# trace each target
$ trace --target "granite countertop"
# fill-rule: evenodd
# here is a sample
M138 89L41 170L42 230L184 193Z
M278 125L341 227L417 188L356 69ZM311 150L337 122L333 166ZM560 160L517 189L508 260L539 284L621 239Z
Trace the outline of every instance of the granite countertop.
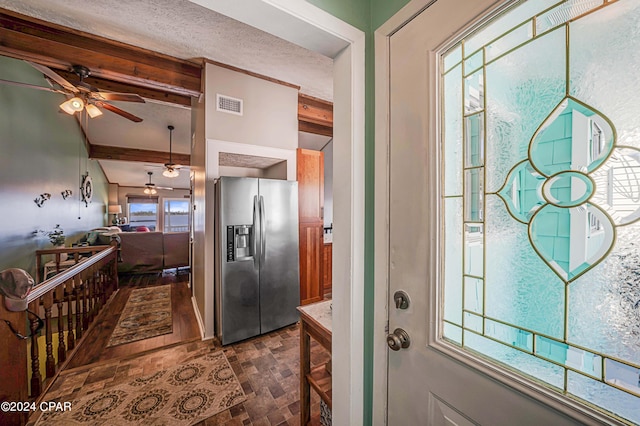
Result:
M303 312L314 319L330 332L332 331L332 313L331 306L332 300L327 300L303 306L298 307Z

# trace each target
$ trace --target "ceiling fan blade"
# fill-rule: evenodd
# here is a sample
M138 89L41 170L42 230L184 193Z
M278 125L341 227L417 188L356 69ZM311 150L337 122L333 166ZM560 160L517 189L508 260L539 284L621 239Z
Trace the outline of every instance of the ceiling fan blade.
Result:
M164 166L166 168L176 169L180 169L184 167L186 166L184 166L179 164L171 163L165 163Z
M12 81L1 79L0 78L0 83L22 87L30 88L57 93L66 94L66 92L49 87L40 86L31 84Z
M97 100L132 102L145 103L145 100L140 96L136 94L126 93L99 92L98 92L95 91L90 93L90 96Z
M99 101L95 101L96 106L101 107L112 112L117 114L134 122L142 122L143 119L125 111L115 106L105 102Z
M152 183L146 183L145 186L146 188L153 189L174 190L174 188L172 187L157 186L156 184Z
M74 93L78 93L78 88L73 85L61 76L48 67L35 63L29 61L25 61L33 67L54 81L62 87L67 90Z

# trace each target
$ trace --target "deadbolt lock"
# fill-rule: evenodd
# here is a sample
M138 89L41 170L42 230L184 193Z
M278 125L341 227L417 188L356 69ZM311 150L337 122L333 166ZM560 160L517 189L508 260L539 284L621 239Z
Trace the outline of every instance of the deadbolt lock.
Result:
M390 348L395 351L408 348L410 345L410 338L407 332L400 328L396 328L393 333L389 334L387 337L387 343Z
M397 309L401 309L403 310L408 308L409 306L409 297L407 293L401 290L394 292L394 300L396 308Z

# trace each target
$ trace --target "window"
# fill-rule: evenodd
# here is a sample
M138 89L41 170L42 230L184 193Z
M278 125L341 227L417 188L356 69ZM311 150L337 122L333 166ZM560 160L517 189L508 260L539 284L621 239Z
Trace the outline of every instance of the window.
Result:
M164 199L164 232L180 232L189 230L189 200L183 199Z
M444 271L441 332L444 340L535 380L568 397L583 402L631 422L640 423L640 287L638 238L640 231L640 138L637 131L640 106L632 95L640 88L639 58L629 53L640 51L640 37L623 37L637 31L640 2L589 0L542 0L518 3L443 51L441 65L442 145L443 171Z
M143 226L147 227L150 231L154 231L157 229L158 215L158 201L157 197L128 196L127 199L129 223L132 230L136 229Z

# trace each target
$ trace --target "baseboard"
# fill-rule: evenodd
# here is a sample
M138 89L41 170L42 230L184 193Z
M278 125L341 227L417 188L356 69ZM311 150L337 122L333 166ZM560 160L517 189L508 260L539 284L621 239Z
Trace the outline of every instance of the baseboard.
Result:
M204 323L200 314L195 297L191 297L194 313L195 315L197 320L201 335L201 339L204 341L209 339L205 339L205 330Z

